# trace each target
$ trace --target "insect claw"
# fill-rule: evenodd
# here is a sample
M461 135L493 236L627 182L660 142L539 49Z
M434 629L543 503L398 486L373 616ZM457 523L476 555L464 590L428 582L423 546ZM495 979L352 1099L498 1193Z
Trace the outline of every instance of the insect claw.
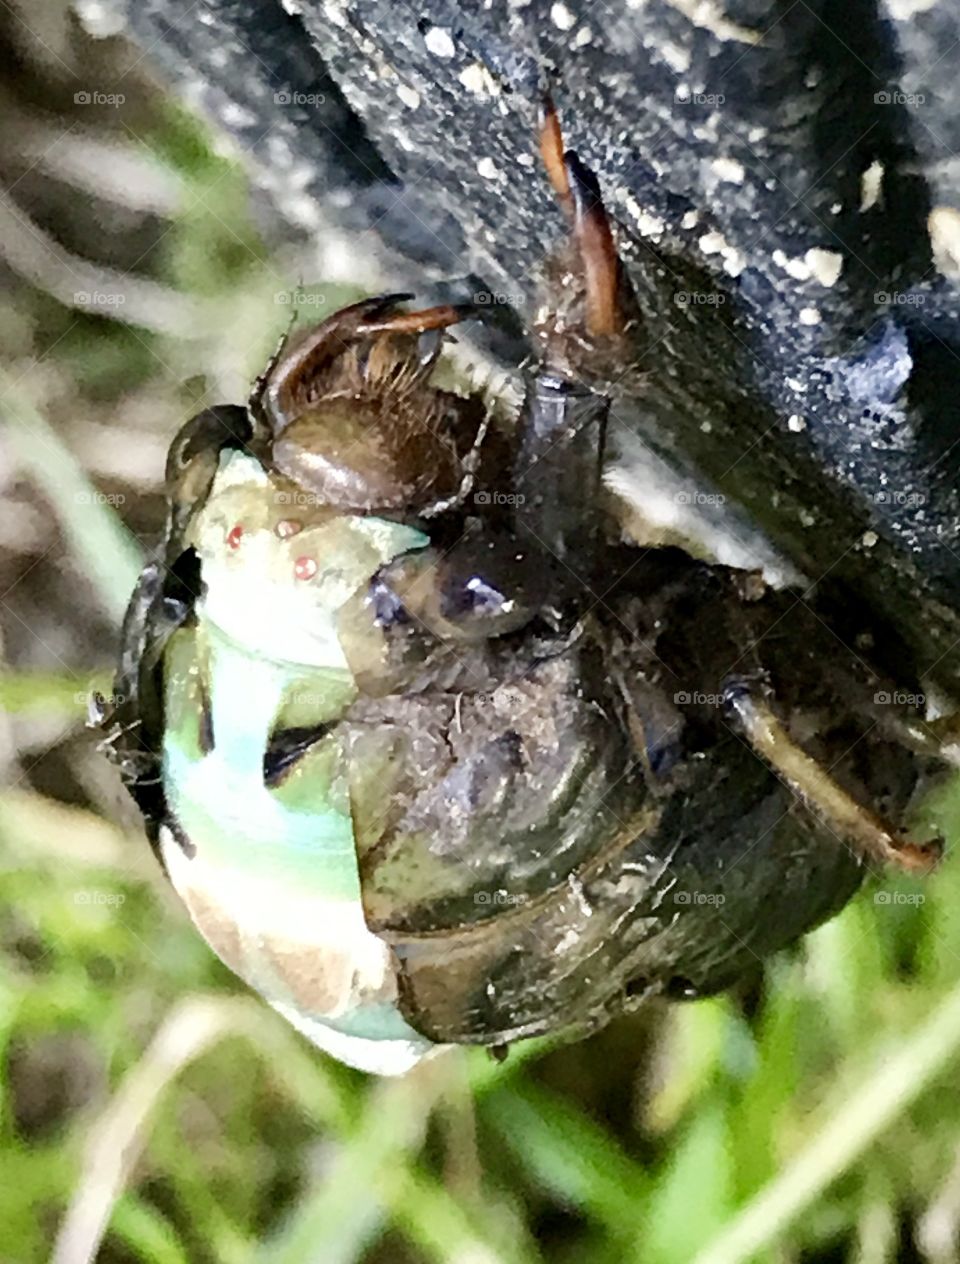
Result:
M586 287L587 331L592 335L609 335L621 333L625 325L625 319L619 299L621 264L595 174L582 163L574 151L568 151L563 158L572 191L574 239L582 262Z
M881 818L856 800L830 776L829 772L795 742L765 700L757 696L742 679L725 682L723 693L725 707L752 748L782 779L839 839L851 846L863 859L892 865L909 872L926 872L935 867L943 852L942 839L919 844L901 838Z
M547 94L542 100L539 113L539 140L541 157L550 182L567 217L573 219L573 202L568 175L564 160L564 141L555 105L551 97Z
M413 333L417 334L444 329L477 315L479 309L472 303L464 304L444 304L417 311L386 314L383 318L363 322L357 326L356 334L363 337L376 333Z

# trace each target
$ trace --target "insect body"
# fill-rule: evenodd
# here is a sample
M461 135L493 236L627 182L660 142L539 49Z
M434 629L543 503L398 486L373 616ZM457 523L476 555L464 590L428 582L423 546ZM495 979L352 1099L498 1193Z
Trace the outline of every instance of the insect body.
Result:
M168 463L169 519L162 556L145 570L130 606L115 694L125 700L104 720L166 869L200 930L221 957L319 1045L350 1064L385 1073L403 1071L437 1044L503 1045L540 1032L585 1033L652 996L687 997L713 992L844 905L871 861L927 868L938 848L904 842L895 828L928 761L903 747L912 711L873 704L889 677L854 650L850 619L789 591L770 591L756 575L699 562L678 549L627 546L603 506L600 456L614 378L629 359L631 296L593 176L563 144L551 109L541 133L544 162L572 228L538 334L543 354L515 424L493 417L481 398L440 390L432 383L444 329L476 314L459 306L406 310L406 296L379 297L342 310L275 357L246 407L207 410L176 436Z

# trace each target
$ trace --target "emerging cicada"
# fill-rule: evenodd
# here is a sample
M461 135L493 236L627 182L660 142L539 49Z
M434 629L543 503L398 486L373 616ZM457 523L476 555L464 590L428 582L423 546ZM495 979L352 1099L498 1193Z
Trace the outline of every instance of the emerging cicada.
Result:
M871 862L926 868L939 848L903 841L897 824L938 746L924 737L918 708L874 704L891 683L898 645L878 629L871 663L855 650L853 617L791 590L771 590L757 574L704 563L675 547L641 549L624 542L601 488L604 431L615 389L631 389L632 297L593 175L562 144L555 113L546 110L540 142L547 170L571 225L569 239L552 262L524 408L509 425L477 395L458 395L433 384L444 330L479 313L456 305L408 311L405 294L379 297L344 308L279 352L246 406L204 411L174 439L168 462L169 519L161 555L145 569L130 606L115 694L127 700L103 720L168 874L202 933L221 958L321 1047L350 1064L382 1073L403 1072L436 1044L503 1045L541 1032L585 1033L654 996L691 997L715 991L843 906Z

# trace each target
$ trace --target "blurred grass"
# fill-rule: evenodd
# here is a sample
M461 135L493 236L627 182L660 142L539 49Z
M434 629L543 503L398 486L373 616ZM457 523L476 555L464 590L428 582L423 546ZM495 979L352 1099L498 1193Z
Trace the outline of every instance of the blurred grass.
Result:
M573 1050L531 1042L498 1065L479 1052L445 1054L400 1082L374 1083L321 1057L236 982L197 937L151 862L145 841L76 802L60 805L35 785L28 766L0 796L0 1066L0 1259L15 1264L46 1260L63 1226L59 1264L86 1259L77 1244L101 1211L107 1220L97 1260L151 1264L532 1263L635 1264L920 1260L932 1264L956 1260L960 1216L960 1091L960 890L952 858L923 886L903 881L865 890L842 915L768 966L749 993L659 1010L625 1021ZM225 325L196 347L95 316L67 316L42 295L21 299L44 313L55 362L84 400L120 401L161 388L187 412L210 392L252 375L287 319L275 267L248 219L242 176L183 111L164 108L144 145L184 186L186 208L163 238L157 273L176 291L220 304ZM130 585L132 546L112 507L90 496L92 485L56 428L31 416L32 402L8 394L4 404L27 422L15 446L23 470L59 518L70 567L111 613ZM86 692L104 682L100 653L74 671L9 665L0 676L0 706L13 723L47 717L69 726L78 745ZM951 840L960 837L960 797L950 785L925 808ZM201 371L207 354L225 367L220 375ZM349 295L327 286L331 307ZM114 1163L119 1188L104 1184Z

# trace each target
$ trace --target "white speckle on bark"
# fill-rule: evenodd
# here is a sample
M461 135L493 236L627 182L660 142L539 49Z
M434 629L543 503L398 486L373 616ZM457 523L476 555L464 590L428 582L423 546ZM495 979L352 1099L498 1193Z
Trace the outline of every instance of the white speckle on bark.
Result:
M432 55L441 58L450 58L454 56L456 50L454 42L448 29L437 26L429 28L424 37L424 42L427 49Z
M688 230L694 229L699 221L699 210L693 209L684 214L681 221L681 228Z
M729 40L750 45L757 45L762 40L762 33L740 25L727 18L720 5L713 0L667 0L668 4L683 14L694 25L708 30L721 41ZM641 7L646 0L630 1L630 7Z
M711 231L702 235L699 239L698 243L699 247L703 253L708 255L718 253L728 248L727 243L724 237L721 233L715 231Z
M799 380L794 378L785 378L786 384L794 393L800 394L804 394L807 388L806 385Z
M523 153L517 156L516 162L523 167L531 170L535 165L535 160L532 154Z
M474 62L464 68L458 77L460 83L476 97L496 97L500 95L501 91L500 85L490 72L486 66L479 62Z
M576 22L576 17L565 4L559 2L553 4L550 11L550 18L554 25L561 31L567 31L572 29Z
M793 414L788 417L787 422L788 430L794 433L799 433L805 430L807 424L805 419L800 414Z
M224 123L231 128L253 127L257 121L256 115L235 102L227 102L222 106L221 117Z
M576 49L584 47L588 45L592 42L593 36L592 30L587 26L583 26L576 34L571 42L571 48Z
M863 534L861 541L864 548L871 549L879 542L879 537L877 533L873 531L868 531Z
M886 0L885 6L890 17L896 21L909 21L914 15L925 12L934 7L938 0Z
M782 250L776 249L771 256L774 264L785 271L796 280L804 281L810 278L810 266L801 259L788 257Z
M825 287L832 287L840 276L844 264L843 256L837 252L818 248L811 248L804 254L804 260L811 275Z
M864 170L861 176L861 190L860 213L866 212L882 202L882 184L885 171L883 163L876 159Z
M733 277L738 277L743 271L747 265L746 257L736 248L728 247L722 251L724 261L723 268L726 273Z
M712 166L713 172L720 181L739 185L743 183L745 171L742 163L735 159L724 156L713 159Z
M808 326L813 326L818 325L821 321L821 315L819 309L815 307L806 307L800 310L798 318L801 324Z
M632 217L637 231L644 237L659 240L663 234L665 226L664 220L648 211L640 204L626 187L618 191L626 208Z
M944 275L952 279L960 279L960 213L955 208L947 206L934 207L928 217L927 224L935 266Z
M678 74L683 74L688 71L691 63L691 55L689 49L680 46L669 41L665 41L660 47L661 54L671 69Z
M414 110L418 109L421 102L421 98L417 90L401 83L397 88L397 94L399 98L409 109Z
M496 180L500 178L502 174L500 168L488 157L484 157L477 162L476 167L478 174L485 179L492 180Z

